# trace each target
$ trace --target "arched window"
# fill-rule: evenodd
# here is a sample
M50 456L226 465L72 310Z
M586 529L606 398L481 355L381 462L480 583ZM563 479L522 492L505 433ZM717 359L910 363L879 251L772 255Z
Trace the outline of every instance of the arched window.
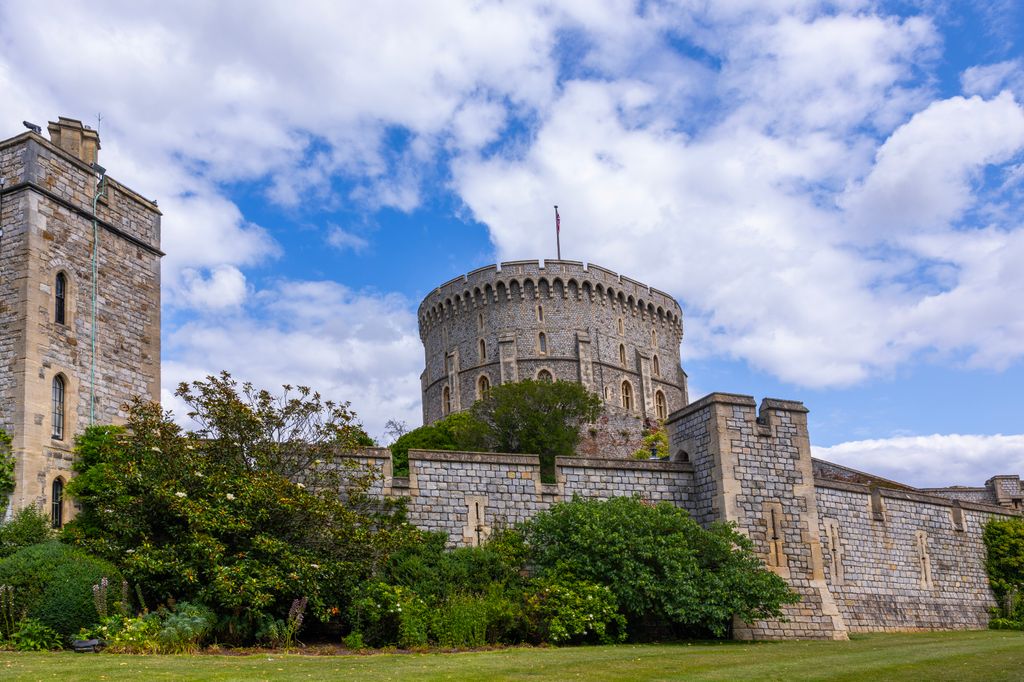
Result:
M622 384L622 390L621 397L622 407L627 410L633 410L633 401L632 388L628 381L624 381Z
M479 377L477 384L478 399L483 399L487 397L490 389L490 383L489 379L485 374Z
M445 385L442 390L442 411L443 415L448 415L451 411L451 402L450 391L449 386Z
M658 356L654 354L652 362L653 368L653 373L655 377L660 377L660 364Z
M539 353L543 355L547 353L547 342L546 335L543 331L538 334L538 347Z
M62 325L66 324L66 296L67 282L65 274L62 272L56 275L54 291L54 322Z
M550 371L543 369L537 373L537 381L551 383L553 382L553 377Z
M57 529L62 528L63 522L63 488L64 486L62 478L57 478L52 482L51 497L51 516L52 528Z
M486 360L487 356L486 347L486 343L484 339L479 339L479 358L481 362Z
M653 348L657 348L658 344L657 332L656 329L651 329L651 343Z
M64 440L65 422L65 381L62 375L58 375L54 377L52 384L52 438L58 440Z
M665 420L667 417L667 408L665 396L663 392L659 390L655 395L655 399L656 415L659 420Z
M541 323L545 322L544 321L544 315L543 308L541 305L537 305L537 321Z
M619 357L620 363L624 368L627 364L626 355L626 350L624 345L620 343L619 348Z
M610 403L612 400L612 390L610 386L606 386L604 389L604 397L605 401Z
M618 333L621 335L625 334L624 333L624 323L622 318L618 318L617 321L617 325Z
M484 320L483 315L482 313L478 313L478 329L482 331L484 327Z

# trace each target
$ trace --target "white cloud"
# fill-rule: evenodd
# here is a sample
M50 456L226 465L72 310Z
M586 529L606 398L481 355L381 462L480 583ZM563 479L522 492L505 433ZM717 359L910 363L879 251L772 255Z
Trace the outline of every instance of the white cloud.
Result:
M215 268L207 274L193 269L185 269L181 274L184 289L181 293L181 297L186 305L200 309L219 310L238 306L244 302L247 292L246 278L238 269L230 265L223 265Z
M343 251L349 249L356 253L360 253L369 246L369 242L364 238L351 232L345 230L337 225L332 225L328 231L327 240L328 244L335 248Z
M419 394L422 351L414 315L408 302L399 296L355 291L331 281L284 281L255 293L247 306L233 315L204 316L181 325L166 336L165 351L172 359L163 363L163 403L182 417L182 405L171 395L179 382L193 380L227 369L237 378L271 390L278 390L282 384L309 385L333 400L348 401L371 435L380 435L387 418L398 418L417 425L421 420Z
M961 75L961 85L965 94L970 95L992 96L1007 88L1013 91L1018 99L1024 99L1024 62L1020 59L1014 59L993 64L969 67Z
M912 436L848 442L829 447L812 447L812 453L816 457L918 487L941 487L953 485L981 486L991 476L1002 474L1018 474L1024 470L1024 435L1005 435L936 434L925 436Z

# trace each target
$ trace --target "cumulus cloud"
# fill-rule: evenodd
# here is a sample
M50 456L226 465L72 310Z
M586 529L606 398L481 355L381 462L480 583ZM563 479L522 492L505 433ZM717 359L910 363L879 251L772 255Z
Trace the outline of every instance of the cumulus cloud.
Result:
M423 356L415 316L408 301L397 295L354 291L333 281L282 281L252 294L246 305L233 315L200 316L173 329L165 338L165 354L171 358L163 363L164 405L183 416L183 407L171 394L170 387L227 369L237 378L275 391L283 384L312 386L330 399L349 402L371 435L381 435L386 419L397 418L417 425L421 420L419 393Z
M358 253L369 247L369 243L366 239L344 229L334 224L328 231L327 240L328 244L341 251L348 250Z
M936 434L924 436L911 436L846 442L830 447L813 447L812 452L815 457L847 466L918 487L939 487L953 485L981 486L991 476L999 474L1018 474L1024 470L1024 435L1005 435Z

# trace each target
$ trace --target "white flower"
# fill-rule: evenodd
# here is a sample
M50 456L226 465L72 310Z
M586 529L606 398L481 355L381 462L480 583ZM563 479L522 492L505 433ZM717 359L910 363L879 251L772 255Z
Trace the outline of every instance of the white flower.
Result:
M150 449L155 452L161 452L161 450L160 448L156 446L152 446Z
M223 497L229 498L228 499L228 501L235 499L235 496L230 493L229 493Z
M184 498L188 495L184 492L182 492L180 491L175 493L175 496L180 498Z
M195 474L196 476L202 478L203 476L204 475L200 472L199 471L195 472Z
M321 568L320 567L318 564L310 564L312 568L317 569Z
M306 487L302 482L296 484L299 488L303 489Z

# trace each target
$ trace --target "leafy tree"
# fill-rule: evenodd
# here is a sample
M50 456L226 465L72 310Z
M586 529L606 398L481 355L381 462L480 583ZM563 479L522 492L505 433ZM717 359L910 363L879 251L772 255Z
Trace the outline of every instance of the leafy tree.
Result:
M9 520L0 524L0 558L7 557L21 549L28 546L45 542L53 538L53 531L51 525L51 519L40 511L36 506L30 505L14 513L13 517Z
M394 475L408 475L408 453L409 449L444 450L451 451L480 449L482 440L481 435L482 426L469 412L452 413L440 421L413 430L400 436L390 447L393 461Z
M670 454L669 451L669 439L664 423L660 423L656 426L648 430L642 438L640 447L631 455L635 459L650 459L652 454L652 448L655 455L660 458L668 458Z
M199 427L186 433L156 404L137 401L130 406L127 427L90 427L78 441L77 477L68 484L68 492L82 504L82 512L65 528L65 539L119 564L128 578L140 585L150 606L169 597L205 603L229 619L235 632L244 632L268 617L283 617L294 598L307 597L313 613L323 622L342 612L353 587L376 573L391 553L411 534L395 503L370 497L367 492L377 475L340 455L359 442L360 430L347 406L325 401L310 389L286 387L282 397L241 385L226 374L179 386L177 393L189 406L189 416Z
M2 429L0 429L0 517L3 517L6 511L10 496L13 492L15 488L15 460L11 448L11 437Z
M734 615L747 622L781 616L781 605L798 599L780 577L764 569L753 551L751 541L727 524L715 524L705 531L686 512L667 503L649 504L638 499L621 497L605 501L576 499L556 505L525 523L523 529L529 549L529 564L535 567L541 577L566 577L606 587L614 593L620 610L634 626L666 624L685 631L709 631L718 636L724 635Z
M998 600L1002 603L1005 617L1009 619L1024 622L1024 543L1024 519L991 519L986 523L983 533L983 537L986 547L986 565L990 584Z
M602 400L578 383L563 381L550 382L527 380L521 382L504 384L492 388L486 397L474 403L470 411L473 418L483 425L479 432L486 451L536 454L540 456L542 469L548 476L553 475L555 456L572 456L579 441L581 425L596 421L602 410Z

